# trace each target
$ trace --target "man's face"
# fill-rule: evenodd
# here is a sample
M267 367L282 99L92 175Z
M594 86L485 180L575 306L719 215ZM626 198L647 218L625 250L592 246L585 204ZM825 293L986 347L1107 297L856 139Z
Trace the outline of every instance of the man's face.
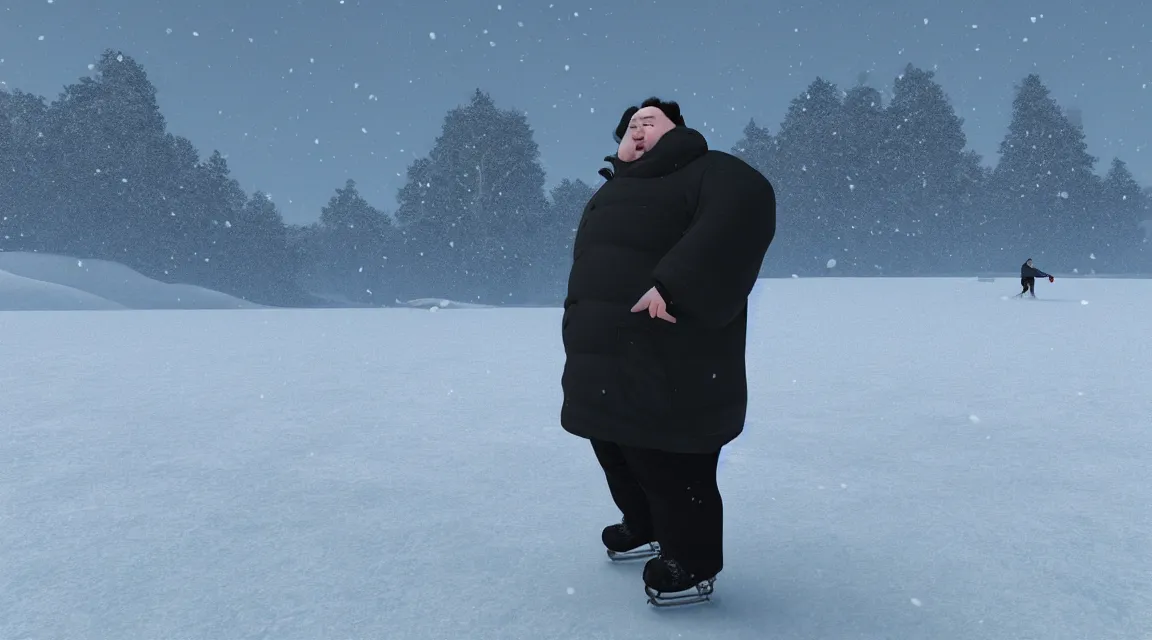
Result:
M620 144L617 156L625 162L630 162L639 158L656 144L664 134L675 127L674 123L657 107L645 107L634 114L629 123L627 132Z

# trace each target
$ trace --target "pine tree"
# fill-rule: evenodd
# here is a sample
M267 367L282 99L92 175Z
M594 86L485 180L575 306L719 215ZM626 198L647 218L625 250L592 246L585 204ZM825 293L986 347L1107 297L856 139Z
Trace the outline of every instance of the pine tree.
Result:
M539 151L523 113L498 109L488 95L477 90L468 105L450 110L429 157L415 162L408 169L408 183L400 190L397 220L404 226L408 266L413 269L414 282L426 287L427 295L493 303L509 302L512 292L519 289L531 266L532 249L524 240L536 234L548 205L544 193L545 173L539 161Z
M844 254L855 259L844 264L846 268L865 274L883 273L892 253L889 212L890 169L885 163L885 152L892 128L879 91L874 88L861 84L848 91L843 100L843 123L844 167L850 195L846 202L844 227L841 233L841 241L846 250Z
M235 289L247 299L260 303L279 305L293 305L303 301L299 280L299 257L288 245L287 228L279 211L270 197L262 191L256 191L246 202L233 221L226 225L232 254L230 262L237 267L238 276Z
M1123 160L1115 157L1102 184L1099 211L1096 216L1098 220L1099 232L1094 238L1099 245L1092 251L1104 268L1113 271L1122 271L1131 268L1130 262L1133 258L1133 253L1141 249L1144 242L1144 234L1141 224L1149 214L1149 201Z
M344 296L352 300L381 306L391 302L398 286L396 281L397 267L389 255L396 241L394 228L388 216L368 203L359 193L354 180L348 179L342 189L337 189L321 213L316 253L328 282L337 284L336 288Z
M17 90L11 93L0 89L0 250L15 251L38 250L44 246L44 238L50 231L43 204L48 185L45 181L46 157L42 132L46 123L47 107L43 99Z
M1026 254L1064 268L1088 267L1090 238L1097 233L1092 211L1098 201L1100 179L1092 172L1096 158L1088 154L1084 131L1071 122L1036 74L1031 74L1018 87L1008 132L1000 147L1001 158L995 170L994 179L998 198L1005 206L1006 225L1000 230L1008 236L1003 244L1019 255Z
M202 239L203 229L208 227L200 222L205 216L198 200L201 196L199 189L203 167L197 150L189 140L168 133L161 151L150 159L161 170L155 173L153 184L160 195L159 207L154 211L148 240L139 248L139 254L152 253L152 259L141 258L141 262L151 262L151 267L145 270L153 277L168 282L181 282L200 283L197 279L203 271L194 256Z
M49 151L55 162L48 178L54 183L53 200L49 204L57 231L52 242L57 250L72 255L98 257L120 261L135 267L143 266L148 262L137 254L149 234L155 211L161 208L161 195L153 187L163 169L149 161L162 151L165 143L165 121L159 110L155 89L141 66L131 58L119 52L108 50L95 65L95 77L86 77L67 87L49 111L48 140Z
M538 301L554 303L562 301L567 292L567 278L573 258L573 242L585 207L594 194L596 189L581 180L564 179L550 191L549 213L547 222L537 240L539 256L536 260L540 280L532 285L541 291Z
M778 142L771 134L767 128L758 126L753 118L743 129L743 135L730 150L731 154L743 160L769 178L778 189L778 181L773 173L779 150ZM786 249L790 239L785 239L779 235L762 267L765 275L773 274L773 269L787 269L788 265L777 259L777 254ZM777 233L787 233L782 231Z
M963 131L963 120L957 116L944 90L934 79L934 72L920 69L909 64L895 80L892 101L887 110L889 125L884 155L889 175L888 207L893 253L890 265L897 272L909 274L922 273L926 268L937 267L950 251L971 244L973 239L964 237L964 230L960 224L963 214L960 206L969 195L967 181L972 178L972 156L965 153L966 137Z
M1133 230L1133 225L1143 221L1145 213L1145 190L1142 190L1124 161L1114 158L1102 186L1102 202L1117 219L1117 227L1120 234L1127 235Z
M767 128L762 128L757 125L754 119L750 119L743 131L743 137L733 146L731 153L762 173L771 172L771 163L776 150L776 142Z
M983 165L982 157L975 151L969 150L961 154L957 184L958 194L949 219L936 231L940 242L939 249L944 260L939 265L947 273L997 271L1002 261L1000 248L1002 238L998 231L1002 223L1002 213L995 200L996 195L991 187L993 183L993 169Z
M232 221L239 216L248 199L240 184L232 177L226 160L219 151L214 151L207 161L202 162L193 180L193 192L188 213L186 243L180 247L177 258L185 264L185 275L206 286L232 292L237 285L232 262L236 260L230 227Z
M806 91L792 100L776 138L776 151L767 174L777 187L779 228L794 230L790 235L786 230L781 233L781 247L777 259L794 266L799 273L828 273L826 264L831 258L838 262L838 272L859 269L857 257L849 254L845 236L851 224L847 211L850 204L852 189L847 170L843 137L844 124L840 92L835 85L818 77Z

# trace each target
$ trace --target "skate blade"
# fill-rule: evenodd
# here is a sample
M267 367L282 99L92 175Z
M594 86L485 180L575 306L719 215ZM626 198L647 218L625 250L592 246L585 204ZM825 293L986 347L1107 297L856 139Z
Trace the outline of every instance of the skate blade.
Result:
M680 592L673 592L680 595L665 595L646 586L645 591L648 596L648 604L658 608L665 608L700 604L711 601L711 596L714 591L714 578L707 581L697 584L694 589L690 589Z
M647 546L624 552L618 552L611 550L607 550L607 554L610 559L615 562L626 562L652 558L659 555L660 548L658 543L651 543Z

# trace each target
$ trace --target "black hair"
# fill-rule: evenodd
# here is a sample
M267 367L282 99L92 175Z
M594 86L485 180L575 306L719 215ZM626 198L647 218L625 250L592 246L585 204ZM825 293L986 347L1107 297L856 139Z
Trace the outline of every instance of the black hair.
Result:
M629 122L636 112L643 108L656 107L676 126L686 126L678 103L674 101L665 101L657 97L649 97L639 107L631 106L623 113L614 133L614 138L617 143L621 142L626 134Z
M657 97L650 97L641 104L640 108L655 107L659 109L677 126L685 126L685 121L681 113L680 107L678 103L674 101L664 101Z

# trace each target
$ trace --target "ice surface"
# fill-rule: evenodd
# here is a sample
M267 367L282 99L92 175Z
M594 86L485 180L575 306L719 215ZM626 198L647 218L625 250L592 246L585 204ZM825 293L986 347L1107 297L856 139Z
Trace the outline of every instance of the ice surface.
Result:
M0 312L0 638L108 639L527 638L776 638L1019 639L1141 638L1152 628L1152 428L1151 282L1065 278L1038 286L1039 301L1000 300L1000 286L968 280L802 279L763 281L754 297L749 344L751 401L748 428L722 457L727 562L712 603L686 611L656 611L644 604L639 565L610 565L599 542L600 528L618 519L588 444L559 429L560 310L253 310L90 313Z
M0 311L27 310L79 310L124 308L135 309L225 309L256 308L260 306L223 293L192 285L164 283L147 277L119 263L101 260L81 260L71 257L41 253L0 252Z

